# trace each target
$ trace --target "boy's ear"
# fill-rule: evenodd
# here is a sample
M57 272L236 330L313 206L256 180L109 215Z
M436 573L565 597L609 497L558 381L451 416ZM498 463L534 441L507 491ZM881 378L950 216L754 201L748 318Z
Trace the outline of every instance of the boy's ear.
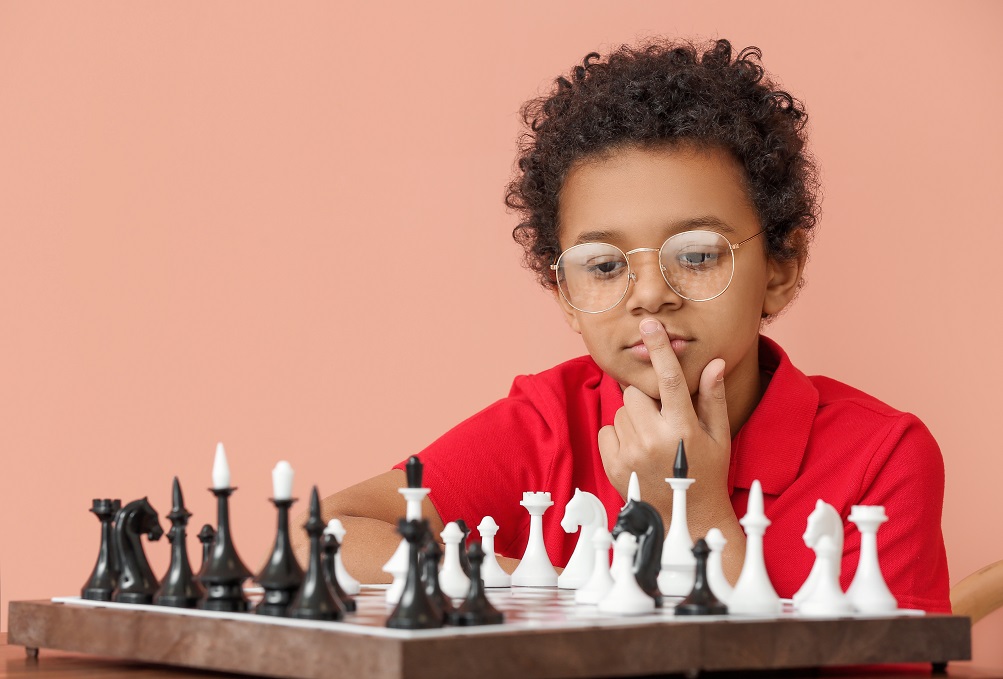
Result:
M780 313L794 298L798 290L805 263L805 256L788 261L778 261L771 257L767 260L767 279L766 292L763 304L763 316L772 316Z
M574 310L567 302L561 294L559 290L555 287L552 291L555 299L562 311L566 322L576 333L581 334L580 326L578 321L578 317Z

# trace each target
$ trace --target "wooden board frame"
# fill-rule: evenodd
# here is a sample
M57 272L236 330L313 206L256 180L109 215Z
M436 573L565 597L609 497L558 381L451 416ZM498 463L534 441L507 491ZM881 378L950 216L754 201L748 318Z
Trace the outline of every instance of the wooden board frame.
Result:
M517 676L523 679L566 677L607 677L717 670L750 670L915 662L943 663L971 658L970 620L966 617L943 615L826 619L783 617L776 619L748 619L735 616L724 619L676 618L616 622L612 625L456 628L448 634L433 632L344 631L349 626L328 623L314 627L208 615L165 614L152 610L84 606L44 601L22 601L9 604L9 643L34 648L46 648L167 665L265 676L310 679L337 675L374 677L382 679L429 679L447 676L488 678Z

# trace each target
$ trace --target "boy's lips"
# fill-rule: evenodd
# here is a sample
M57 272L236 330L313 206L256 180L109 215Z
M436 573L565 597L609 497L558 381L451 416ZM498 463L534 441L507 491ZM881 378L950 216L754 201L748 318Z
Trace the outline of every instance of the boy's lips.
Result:
M632 356L638 359L650 362L650 358L648 350L642 340L638 339L632 344L625 348ZM692 338L687 338L676 335L672 333L669 333L670 344L674 352L678 355L685 350L693 340Z

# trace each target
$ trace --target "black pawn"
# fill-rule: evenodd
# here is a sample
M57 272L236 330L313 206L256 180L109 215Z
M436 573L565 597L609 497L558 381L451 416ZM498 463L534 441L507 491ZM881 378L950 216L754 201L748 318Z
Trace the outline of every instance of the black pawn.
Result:
M397 605L386 621L386 627L400 629L427 629L443 627L442 612L429 597L422 580L419 562L419 551L429 530L427 520L409 520L401 519L397 529L408 543L409 549L409 566L404 587Z
M470 564L467 551L467 542L470 531L463 519L458 519L454 521L463 534L463 538L460 543L459 556L459 560L461 568L465 575L469 578L471 575Z
M473 626L480 625L501 624L504 620L503 614L494 607L487 598L481 574L481 567L485 554L479 542L474 542L469 549L469 558L471 569L471 584L470 589L465 600L449 617L450 624L461 626Z
M183 497L178 478L174 477L172 487L172 510L167 516L173 525L167 536L172 546L170 564L153 602L158 605L189 608L194 607L205 594L205 590L194 578L187 551L186 527L191 514L184 505Z
M289 531L289 510L296 499L273 499L271 501L277 509L277 528L275 542L269 559L254 580L264 589L263 597L255 609L255 613L264 615L279 616L285 615L292 600L303 581L304 573L292 550Z
M118 559L118 551L115 546L114 525L115 515L121 507L121 500L99 499L93 499L90 511L99 519L101 528L101 537L98 558L90 576L80 592L83 599L102 601L111 601L116 586L120 571Z
M426 537L421 556L422 566L422 579L427 593L432 602L441 612L442 619L445 623L449 615L455 610L451 601L442 591L438 581L439 563L442 555L442 551L430 531Z
M332 532L323 534L322 547L323 551L322 558L324 572L329 584L337 597L342 603L347 612L355 612L357 608L356 601L341 586L336 573L336 556L340 546L336 536Z
M677 450L673 468L673 478L688 478L688 466L683 439L680 440L677 446Z
M199 569L200 571L204 568L212 549L213 542L217 533L210 524L205 524L197 535L202 547L202 561Z
M696 575L693 589L689 595L679 604L675 608L675 615L725 615L728 611L727 606L716 598L709 586L706 573L707 561L710 550L705 541L702 537L697 542L692 551L696 559Z
M416 489L422 487L423 477L423 465L417 456L411 456L405 465L405 469L408 488Z
M229 497L237 488L229 487L220 489L209 489L217 499L217 529L210 553L197 577L206 590L206 597L200 602L199 607L206 610L232 612L247 612L249 603L243 591L243 582L253 575L240 558L234 547L230 533L229 516Z
M311 492L309 520L303 525L310 538L310 550L306 575L302 584L289 608L288 617L315 620L343 620L345 610L340 600L336 597L329 584L323 570L321 539L325 526L321 518L319 496L315 485Z

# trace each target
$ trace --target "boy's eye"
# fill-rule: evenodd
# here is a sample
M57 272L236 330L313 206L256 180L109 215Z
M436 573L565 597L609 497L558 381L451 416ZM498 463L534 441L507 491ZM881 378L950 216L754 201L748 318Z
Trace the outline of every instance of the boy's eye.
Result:
M720 259L720 253L713 251L688 251L679 253L677 260L682 266L690 268L705 268L716 265Z
M602 260L595 259L586 263L585 268L588 273L593 276L599 278L606 278L614 276L626 267L626 262L619 259L611 259Z

